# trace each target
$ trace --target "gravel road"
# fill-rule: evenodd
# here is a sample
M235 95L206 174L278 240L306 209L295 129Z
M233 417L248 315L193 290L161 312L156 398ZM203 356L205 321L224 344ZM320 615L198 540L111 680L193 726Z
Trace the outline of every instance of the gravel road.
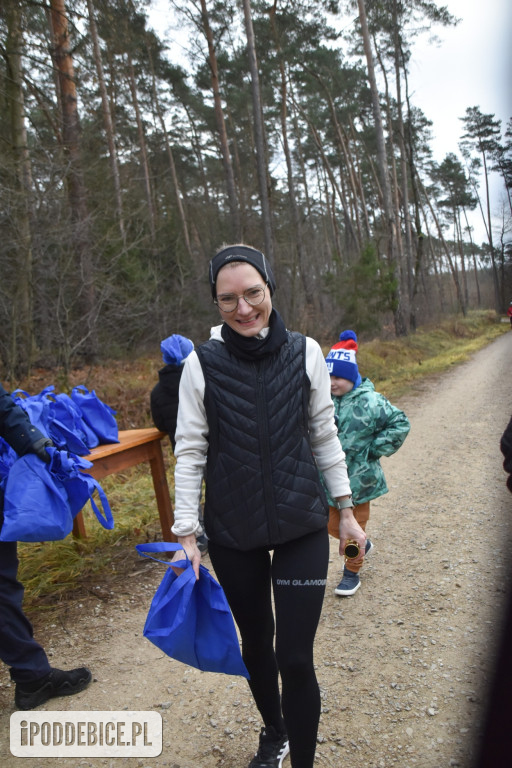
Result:
M503 335L464 364L427 383L396 403L406 411L413 427L401 451L382 462L391 492L374 503L367 531L376 547L362 570L362 588L351 598L338 598L333 592L341 573L336 541L332 539L328 587L316 644L316 659L323 700L316 765L334 768L468 768L482 718L500 630L501 609L510 586L512 539L512 497L506 488L499 440L512 412L512 333ZM36 619L36 635L50 652L53 663L65 668L87 663L95 680L81 695L47 702L43 710L155 710L163 714L163 754L153 758L77 758L41 759L13 758L9 752L9 719L13 710L13 691L5 668L0 669L0 751L4 768L90 767L185 768L246 768L256 746L260 723L244 679L199 672L169 659L141 636L148 606L165 568L142 559L130 554L125 574L106 584L99 579L78 603L71 601L49 627Z

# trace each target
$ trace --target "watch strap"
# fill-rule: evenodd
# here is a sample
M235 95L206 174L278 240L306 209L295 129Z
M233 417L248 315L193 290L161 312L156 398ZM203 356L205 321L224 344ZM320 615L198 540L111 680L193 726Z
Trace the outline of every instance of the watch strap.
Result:
M354 507L354 503L351 496L350 497L339 500L335 500L335 505L339 511L348 508L352 508Z

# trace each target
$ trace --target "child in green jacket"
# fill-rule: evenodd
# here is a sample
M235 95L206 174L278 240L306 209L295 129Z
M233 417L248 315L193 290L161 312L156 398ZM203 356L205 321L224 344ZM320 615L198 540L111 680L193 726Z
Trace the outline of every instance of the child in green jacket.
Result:
M326 358L326 362L331 378L331 395L334 403L335 415L339 438L345 453L354 504L354 516L364 531L370 515L370 501L379 497L389 491L379 459L383 456L390 456L400 448L410 429L409 420L403 412L394 406L381 394L375 391L373 383L367 378L361 378L356 361L357 337L354 331L348 330L340 333L339 342L333 346ZM360 588L359 571L363 563L355 564L346 558L342 578L334 593L341 596L350 596ZM328 494L331 522L339 514ZM372 550L374 544L367 538L365 555ZM329 531L336 535L330 525Z

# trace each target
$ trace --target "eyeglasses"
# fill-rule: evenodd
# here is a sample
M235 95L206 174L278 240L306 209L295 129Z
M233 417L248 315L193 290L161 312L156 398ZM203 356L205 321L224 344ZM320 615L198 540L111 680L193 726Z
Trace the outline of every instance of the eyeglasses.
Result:
M257 286L246 290L242 295L228 294L224 294L214 299L214 303L224 312L232 312L237 309L240 298L243 298L245 302L251 306L256 306L262 303L265 298L265 292L267 285L263 286Z

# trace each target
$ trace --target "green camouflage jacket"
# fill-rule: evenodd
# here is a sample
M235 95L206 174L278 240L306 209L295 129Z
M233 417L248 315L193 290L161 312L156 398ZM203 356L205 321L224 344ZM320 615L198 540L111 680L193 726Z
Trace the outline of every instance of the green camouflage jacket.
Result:
M394 406L381 394L376 391L370 379L363 378L361 385L343 396L332 396L339 439L346 456L348 471L354 502L360 504L379 497L388 491L384 473L379 460L381 456L390 456L398 450L404 441L410 429L409 420L403 412ZM329 504L334 504L332 499L327 493Z

